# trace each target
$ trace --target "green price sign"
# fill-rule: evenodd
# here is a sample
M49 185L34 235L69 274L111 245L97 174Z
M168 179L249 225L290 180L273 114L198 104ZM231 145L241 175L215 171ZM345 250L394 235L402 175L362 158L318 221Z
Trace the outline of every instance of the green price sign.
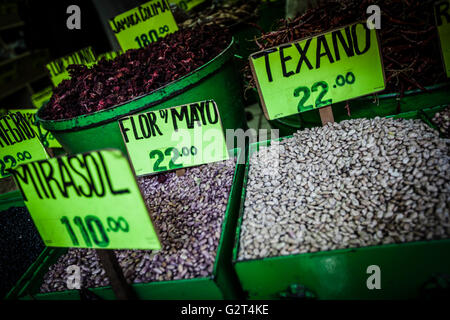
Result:
M183 10L188 11L200 4L206 1L204 0L170 0L170 3L175 4L180 8Z
M119 119L119 126L130 158L137 176L145 175L199 165L228 159L228 152L217 106L214 101L205 101L181 106L138 114Z
M24 117L28 124L37 134L43 146L49 148L62 148L61 144L53 137L52 133L42 128L36 120L36 114L38 110L36 109L13 109L8 111L12 113L20 112Z
M143 4L138 7L123 13L110 20L110 26L116 37L123 51L130 49L142 48L153 42L155 42L169 34L178 31L176 23L167 0L154 0Z
M250 65L256 82L266 118L274 119L318 108L357 97L384 90L385 86L384 72L377 33L375 29L368 29L364 23L357 23L333 31L252 54L250 58Z
M20 112L6 114L0 117L0 179L10 175L8 170L14 168L23 163L37 160L46 159L48 156L39 139L38 135L26 119Z
M441 47L442 55L447 76L450 77L450 0L440 1L436 2L434 7L435 9L435 13L436 23L439 35Z
M119 52L114 51L110 51L98 55L96 59L98 61L99 61L103 58L105 58L107 60L111 60L117 57L118 56L124 52L119 51Z
M88 153L67 156L23 164L12 170L16 183L23 196L24 201L45 244L54 247L70 247L116 249L150 249L159 250L161 246L158 237L127 159L117 150L102 150Z
M31 101L34 107L38 109L42 107L43 105L49 101L52 95L53 91L51 86L43 90L31 95Z
M51 81L55 87L62 81L66 79L70 79L70 76L67 67L72 64L81 64L90 67L96 63L96 59L91 46L83 49L66 56L60 58L53 61L46 65L47 68L50 74Z

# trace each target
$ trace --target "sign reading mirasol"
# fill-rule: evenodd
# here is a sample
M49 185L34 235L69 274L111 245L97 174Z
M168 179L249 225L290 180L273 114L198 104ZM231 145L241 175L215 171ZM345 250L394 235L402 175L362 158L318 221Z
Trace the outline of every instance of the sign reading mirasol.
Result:
M156 230L153 225L135 178L128 161L120 151L111 149L97 151L32 162L20 165L15 169L11 170L17 185L23 196L25 204L45 244L52 247L70 247L108 249L150 249L159 250L161 246Z

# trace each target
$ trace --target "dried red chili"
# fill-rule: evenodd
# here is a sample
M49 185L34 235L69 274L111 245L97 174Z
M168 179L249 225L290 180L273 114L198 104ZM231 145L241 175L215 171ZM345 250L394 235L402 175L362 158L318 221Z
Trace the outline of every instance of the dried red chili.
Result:
M72 79L62 81L55 89L50 101L44 108L41 115L45 119L66 119L102 110L146 94L184 76L193 71L215 57L229 45L231 37L227 31L217 26L200 26L191 30L181 30L166 37L141 49L132 49L112 60L103 59L91 68L81 65L72 65L68 67Z

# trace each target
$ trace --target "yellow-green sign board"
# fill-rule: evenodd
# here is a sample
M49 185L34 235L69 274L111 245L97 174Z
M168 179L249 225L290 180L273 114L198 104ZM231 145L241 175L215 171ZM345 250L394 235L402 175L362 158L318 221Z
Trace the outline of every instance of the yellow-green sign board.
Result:
M447 77L450 77L450 0L437 1L434 6L435 12L436 23L440 40L442 55L446 72Z
M133 115L119 119L119 125L128 153L137 176L147 175L164 171L179 169L228 159L228 152L218 109L214 101L210 100L175 107Z
M52 247L68 247L112 249L150 249L159 250L161 246L155 229L153 225L134 176L127 160L120 151L110 149L56 158L23 164L12 171L17 185L23 196L24 201L39 232L45 244Z
M50 74L51 81L55 87L62 81L66 79L70 79L70 76L67 67L72 64L81 64L90 67L96 63L96 58L92 50L92 47L87 47L71 54L60 58L53 61L46 65L47 68Z
M31 95L31 101L34 107L38 109L42 107L44 104L45 103L49 101L52 95L53 91L52 90L52 86L48 87L43 90Z
M307 111L372 93L384 90L385 86L385 78L378 37L375 29L368 29L365 23L358 23L322 34L255 53L250 56L250 63L253 75L256 81L266 119L275 119Z
M111 28L115 35L117 40L123 51L145 47L151 43L155 42L169 34L178 31L176 23L167 0L154 0L143 4L138 7L120 14L109 21Z
M29 125L38 135L39 139L40 139L43 146L49 148L63 148L60 144L54 137L51 132L49 132L43 128L39 124L36 120L36 114L38 110L36 109L13 109L8 112L14 113L19 112L22 114Z
M14 168L23 163L48 158L47 154L39 139L38 135L26 119L20 112L6 114L0 117L0 179L10 175L9 170Z
M200 4L206 1L204 0L170 0L169 2L176 5L183 10L188 11Z

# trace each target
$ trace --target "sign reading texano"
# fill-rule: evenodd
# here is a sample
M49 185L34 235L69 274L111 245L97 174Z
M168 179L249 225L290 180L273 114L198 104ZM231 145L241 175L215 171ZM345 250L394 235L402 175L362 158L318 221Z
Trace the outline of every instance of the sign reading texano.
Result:
M368 29L364 23L357 23L336 30L255 53L249 58L253 75L256 81L265 114L268 119L274 119L326 106L338 102L380 91L385 89L384 72L376 29Z

